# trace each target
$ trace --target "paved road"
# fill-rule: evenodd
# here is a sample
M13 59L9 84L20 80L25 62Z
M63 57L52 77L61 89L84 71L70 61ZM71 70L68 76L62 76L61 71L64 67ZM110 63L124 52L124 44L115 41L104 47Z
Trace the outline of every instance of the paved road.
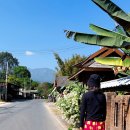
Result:
M43 100L37 99L38 100L34 100L19 102L14 102L10 104L2 106L0 106L0 130L65 130L59 122L55 120L55 117L51 115L48 111L45 106L45 103L43 103Z

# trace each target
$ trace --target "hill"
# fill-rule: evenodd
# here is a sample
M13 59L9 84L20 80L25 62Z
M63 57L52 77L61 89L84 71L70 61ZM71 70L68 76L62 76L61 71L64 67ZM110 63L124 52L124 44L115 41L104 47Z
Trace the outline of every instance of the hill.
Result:
M40 82L46 82L53 83L55 79L55 71L51 69L47 68L38 68L36 69L29 69L30 73L31 71L31 76L32 80Z

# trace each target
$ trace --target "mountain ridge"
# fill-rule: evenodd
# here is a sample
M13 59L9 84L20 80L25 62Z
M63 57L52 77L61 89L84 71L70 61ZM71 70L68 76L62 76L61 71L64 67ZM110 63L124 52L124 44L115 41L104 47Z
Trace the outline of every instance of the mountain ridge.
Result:
M57 73L53 70L49 68L36 68L34 69L29 69L29 72L30 70L32 80L39 82L46 82L53 83L55 79L55 74Z

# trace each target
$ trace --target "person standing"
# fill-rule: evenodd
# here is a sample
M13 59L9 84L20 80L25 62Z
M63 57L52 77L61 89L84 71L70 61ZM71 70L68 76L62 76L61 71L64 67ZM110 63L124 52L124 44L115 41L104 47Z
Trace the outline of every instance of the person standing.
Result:
M106 98L104 93L100 91L100 76L96 74L92 74L88 80L87 83L88 89L88 93L87 91L84 95L83 93L82 100L80 110L80 130L105 130L106 111Z

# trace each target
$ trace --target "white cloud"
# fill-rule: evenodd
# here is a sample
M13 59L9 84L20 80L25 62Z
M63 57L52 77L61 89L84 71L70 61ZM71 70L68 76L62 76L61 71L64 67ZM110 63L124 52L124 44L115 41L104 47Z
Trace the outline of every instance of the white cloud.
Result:
M35 54L34 53L30 51L25 51L25 55L27 56L31 56Z

